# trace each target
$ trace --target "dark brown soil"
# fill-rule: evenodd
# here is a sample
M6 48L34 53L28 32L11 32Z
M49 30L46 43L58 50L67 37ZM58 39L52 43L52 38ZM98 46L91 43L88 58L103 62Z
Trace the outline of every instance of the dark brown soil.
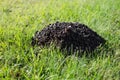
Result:
M50 46L51 43L54 43L56 47L59 47L61 51L62 50L66 50L68 52L73 51L71 52L75 52L77 51L81 53L82 52L90 52L94 50L100 45L105 43L106 41L95 32L86 26L87 25L82 24L75 22L77 23L67 22L55 22L57 23L50 24L42 30L41 31L37 31L32 39L32 45L45 46L45 45Z

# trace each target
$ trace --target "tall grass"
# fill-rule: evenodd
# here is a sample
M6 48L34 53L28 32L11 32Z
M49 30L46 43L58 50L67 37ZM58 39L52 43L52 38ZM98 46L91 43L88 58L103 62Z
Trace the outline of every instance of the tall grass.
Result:
M120 80L120 1L118 0L0 0L0 80L14 80L19 79L24 80L80 80ZM59 21L78 22L83 23L87 25L96 32L107 40L107 42L104 47L100 47L92 54L96 54L93 56L87 57L83 55L82 57L78 57L73 55L65 57L64 57L63 53L56 49L52 46L50 48L46 48L46 47L41 49L38 47L33 48L30 43L31 43L31 38L35 32L37 30L41 30L46 25L50 23L57 22L55 21Z

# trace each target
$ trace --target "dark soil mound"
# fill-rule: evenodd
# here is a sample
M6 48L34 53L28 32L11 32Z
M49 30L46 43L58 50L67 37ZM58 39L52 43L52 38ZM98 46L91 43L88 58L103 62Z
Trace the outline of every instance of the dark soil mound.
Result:
M52 43L54 43L56 47L58 47L62 50L66 50L68 52L72 51L75 52L77 51L82 52L88 51L89 52L93 51L95 48L101 44L104 44L105 42L106 41L95 32L93 31L85 25L83 24L78 23L64 22L55 22L57 23L50 24L45 28L43 30L39 31L36 32L34 37L32 39L32 45L35 46L33 45L43 46L48 45L48 46Z

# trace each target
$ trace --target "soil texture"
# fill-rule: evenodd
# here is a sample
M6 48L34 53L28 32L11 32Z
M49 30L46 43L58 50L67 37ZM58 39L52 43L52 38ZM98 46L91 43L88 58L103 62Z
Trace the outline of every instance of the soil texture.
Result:
M32 43L30 43L34 46L37 45L42 47L46 46L50 46L51 43L54 43L56 47L58 47L61 49L59 50L64 50L68 52L75 52L77 51L81 53L82 52L90 52L94 50L99 46L102 44L103 44L107 41L104 39L95 32L85 25L77 22L55 22L57 23L50 24L45 27L45 28L40 31L36 31L35 35L32 38Z

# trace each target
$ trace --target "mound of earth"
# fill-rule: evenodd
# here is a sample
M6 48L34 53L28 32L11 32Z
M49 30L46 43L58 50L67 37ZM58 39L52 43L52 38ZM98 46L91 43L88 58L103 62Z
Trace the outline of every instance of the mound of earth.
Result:
M32 45L35 46L33 45L44 46L50 46L51 43L54 43L56 47L59 47L61 51L62 50L66 50L68 52L72 51L73 52L77 52L75 51L82 52L90 52L97 48L100 45L105 43L105 40L95 32L86 26L87 25L82 24L75 22L77 23L67 22L55 22L57 23L50 24L40 31L36 31L36 32L32 39Z

